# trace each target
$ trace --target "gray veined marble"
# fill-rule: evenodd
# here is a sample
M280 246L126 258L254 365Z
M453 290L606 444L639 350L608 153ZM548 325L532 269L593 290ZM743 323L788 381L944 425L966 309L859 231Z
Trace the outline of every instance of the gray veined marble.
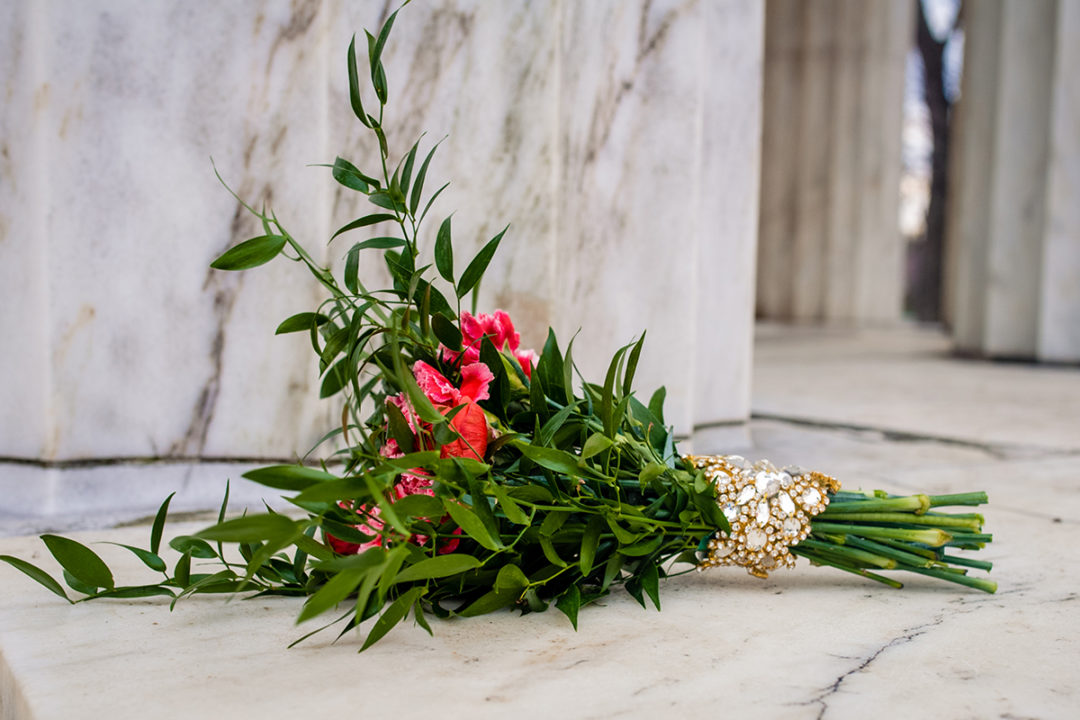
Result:
M209 157L238 194L255 203L268 202L288 229L328 262L340 267L351 240L346 236L325 248L325 237L366 209L354 194L335 186L325 169L306 166L344 155L362 166L371 163L373 146L350 115L344 85L344 52L352 33L381 22L387 10L376 3L314 2L235 4L72 2L25 2L4 4L0 48L0 82L6 95L0 119L0 278L6 291L0 321L6 351L0 354L0 455L48 462L111 458L286 458L305 451L333 422L335 403L316 400L317 369L304 337L272 335L280 319L317 304L319 290L302 269L282 260L251 272L232 274L208 270L215 255L259 230L214 178ZM716 2L491 2L445 1L412 4L399 19L385 57L389 77L391 145L400 154L426 129L422 150L446 135L430 171L429 188L454 180L428 221L430 233L452 209L459 265L508 222L514 222L481 292L481 308L510 310L529 346L541 347L549 323L565 344L581 328L574 355L588 376L601 375L613 350L648 329L638 384L643 394L666 382L670 420L681 434L700 424L745 419L748 404L763 19L761 5L747 0ZM384 280L376 262L361 272L373 284Z

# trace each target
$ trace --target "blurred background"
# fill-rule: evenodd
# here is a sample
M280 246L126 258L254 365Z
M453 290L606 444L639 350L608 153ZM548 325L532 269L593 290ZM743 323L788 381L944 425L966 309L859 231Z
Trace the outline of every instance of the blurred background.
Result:
M451 181L428 221L427 238L452 210L458 258L468 257L509 221L512 226L481 290L480 308L510 311L527 346L540 348L550 325L565 344L580 329L574 354L587 378L601 374L614 350L648 329L638 392L668 386L668 421L699 451L714 451L746 443L752 418L931 432L972 443L1013 442L1071 448L1080 443L1074 403L1080 341L1080 15L1076 0L542 0L415 0L399 17L387 49L389 142L396 159L426 130L422 151L446 134L429 174L428 187ZM364 198L335 184L322 164L340 156L372 169L376 150L349 110L344 55L352 34L381 26L394 4L337 0L251 2L13 0L0 6L0 339L0 533L106 525L147 515L174 489L179 510L215 508L228 477L241 504L261 495L237 479L252 465L295 460L334 424L340 407L318 398L318 368L305 338L272 334L281 319L319 303L319 289L302 268L282 259L240 275L209 270L216 255L260 230L215 179L210 158L240 197L272 206L285 226L330 267L340 268L350 241L325 242L336 228L366 212ZM1029 369L1023 377L1001 373L1003 360ZM368 283L379 287L381 267L363 268Z

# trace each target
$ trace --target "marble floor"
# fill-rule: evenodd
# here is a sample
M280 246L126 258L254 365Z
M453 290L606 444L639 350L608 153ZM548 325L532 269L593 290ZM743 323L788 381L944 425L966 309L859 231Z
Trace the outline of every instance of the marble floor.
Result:
M285 647L307 629L294 626L298 600L199 598L180 602L172 613L161 599L66 605L6 565L0 566L0 718L259 717L350 714L461 718L634 717L845 718L914 716L932 718L1073 718L1080 703L1080 609L1072 554L1080 540L1080 370L952 360L937 333L914 330L859 332L763 327L758 333L753 420L727 449L830 472L850 487L943 493L984 488L992 500L984 511L995 540L981 555L994 563L999 592L989 596L913 576L899 592L824 568L801 566L762 581L731 568L673 578L661 587L663 612L645 611L622 592L582 612L576 634L560 613L492 616L435 623L433 636L404 624L363 655L357 636L315 638L288 651ZM54 571L56 567L35 537L0 538L0 554L20 555ZM84 541L145 542L148 526L135 525L72 535ZM118 547L94 546L130 583L149 573ZM199 527L196 517L172 527L166 534Z

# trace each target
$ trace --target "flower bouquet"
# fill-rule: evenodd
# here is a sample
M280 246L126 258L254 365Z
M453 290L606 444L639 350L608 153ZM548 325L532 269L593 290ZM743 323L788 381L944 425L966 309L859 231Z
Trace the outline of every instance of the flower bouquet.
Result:
M180 556L170 568L159 553L171 495L156 514L147 548L125 546L161 578L157 583L121 587L94 551L66 537L42 535L76 598L48 573L16 557L0 557L67 601L164 595L173 600L204 593L304 596L299 623L338 609L324 628L340 623L342 634L376 615L361 649L369 647L410 614L429 633L428 617L474 616L513 606L525 613L556 606L576 628L580 609L622 585L640 604L660 606L660 578L720 565L738 565L760 578L800 557L894 587L902 584L884 572L898 569L993 593L995 583L968 574L969 569L990 570L990 563L954 554L990 543L978 513L941 513L938 507L982 505L985 493L895 496L880 492L844 491L836 480L820 473L732 456L681 456L664 417L664 389L644 400L632 388L645 334L616 353L601 383L587 381L577 373L570 343L563 348L550 330L540 352L523 348L509 315L476 312L478 286L506 231L498 233L464 264L455 257L450 216L434 230L433 264L418 265L429 213L446 184L429 193L428 173L436 147L421 156L419 140L394 163L384 128L387 80L382 54L397 15L395 11L376 35L366 33L370 113L365 109L354 41L347 53L350 108L379 148L380 167L370 175L339 156L331 167L336 182L367 197L375 210L341 227L331 238L339 243L375 226L392 225L394 232L353 242L340 278L316 262L273 213L239 202L261 222L263 234L240 243L212 262L219 271L243 271L282 257L305 266L328 294L321 306L283 320L277 333L305 333L319 359L322 398L342 398L341 421L316 446L329 448L322 462L258 468L244 477L285 494L297 513L272 512L228 518L228 485L216 525L168 543ZM359 281L360 262L384 262L393 285L373 291Z

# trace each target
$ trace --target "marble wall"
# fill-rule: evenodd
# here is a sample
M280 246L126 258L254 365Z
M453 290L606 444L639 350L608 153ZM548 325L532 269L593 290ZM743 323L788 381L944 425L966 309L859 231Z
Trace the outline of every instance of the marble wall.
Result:
M899 320L902 306L903 244L898 224L901 128L905 58L913 34L914 6L908 0L767 0L763 146L756 301L759 316L777 320L855 323L887 323Z
M961 99L956 109L949 192L955 200L949 211L946 274L950 318L957 348L972 354L1080 363L1080 93L1075 69L1079 61L1080 9L1076 3L1051 0L989 0L966 8L966 55Z
M335 403L317 401L316 368L304 338L272 335L281 318L316 305L321 294L302 268L280 259L253 272L212 272L207 264L228 246L259 231L214 178L210 158L241 197L271 204L285 225L326 262L339 267L346 245L325 245L331 231L364 211L362 202L309 163L329 162L339 154L370 167L375 150L349 112L343 60L351 34L382 23L390 3L333 0L253 3L21 0L0 6L0 282L6 301L0 311L0 514L47 508L90 506L136 504L178 484L191 487L186 506L201 507L217 462L288 458L305 451L333 422ZM410 5L400 16L386 53L391 151L404 152L424 129L423 148L446 134L428 180L453 179L428 228L452 210L459 257L466 257L509 221L513 223L481 292L481 308L505 307L517 320L526 343L539 347L550 324L565 342L581 328L574 354L587 375L598 376L615 348L649 329L638 382L642 392L667 383L670 419L683 434L747 417L761 117L763 7L752 0L482 2L478 0L441 0Z

